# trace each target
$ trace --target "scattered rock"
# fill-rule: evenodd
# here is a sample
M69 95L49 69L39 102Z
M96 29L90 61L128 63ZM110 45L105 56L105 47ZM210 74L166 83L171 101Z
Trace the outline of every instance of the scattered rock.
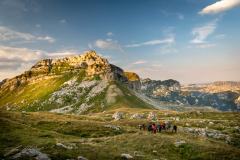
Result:
M82 156L78 156L77 159L78 160L88 160L88 159Z
M144 157L144 155L140 152L138 151L134 151L134 157Z
M186 144L187 143L183 140L179 140L181 141L177 141L173 144L177 147L178 147L182 145L182 144Z
M57 108L59 109L54 109L50 110L50 112L57 113L68 113L72 111L73 110L72 106L64 106L66 107Z
M221 133L221 131L211 129L205 128L189 128L185 127L182 129L186 132L188 132L198 136L201 136L208 137L216 139L225 140L225 142L230 143L231 141L231 140L230 136L225 134Z
M104 125L104 127L113 129L118 131L122 128L120 126L110 125Z
M151 120L152 120L156 121L157 119L157 114L153 112L150 112L148 115L148 119Z
M20 152L11 157L11 159L19 159L19 158L23 159L25 156L25 158L28 157L33 158L33 157L37 160L50 160L50 158L45 154L41 152L37 149L31 148L26 148L24 149Z
M213 125L214 123L213 122L209 122L209 125Z
M57 144L56 142L56 146L60 147L71 150L72 149L73 149L77 146L74 144L65 145L63 144L58 142Z
M123 119L123 113L121 112L117 112L113 114L112 119L113 117L116 121L117 120Z
M157 153L157 151L155 150L153 150L153 153Z
M134 114L129 118L132 119L143 119L144 118L144 114L134 113L136 114Z
M121 158L128 160L129 159L134 159L132 158L134 157L129 154L123 153L122 155L121 153Z

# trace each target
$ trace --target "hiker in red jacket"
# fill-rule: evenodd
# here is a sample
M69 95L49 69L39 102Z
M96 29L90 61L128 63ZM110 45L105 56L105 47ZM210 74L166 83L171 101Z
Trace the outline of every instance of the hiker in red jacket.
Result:
M157 128L156 124L154 122L152 125L152 133L156 134Z

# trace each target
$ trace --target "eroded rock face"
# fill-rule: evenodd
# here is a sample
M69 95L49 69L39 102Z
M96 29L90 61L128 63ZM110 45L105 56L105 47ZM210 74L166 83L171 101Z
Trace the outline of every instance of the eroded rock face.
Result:
M108 105L110 105L116 102L117 101L117 97L122 96L123 96L123 94L121 90L114 84L115 85L110 85L107 90L106 96L105 98Z
M240 95L235 101L236 106L237 104L237 109L240 110Z
M0 83L0 93L4 91L9 90L11 91L15 89L22 84L26 83L31 82L40 77L44 77L52 75L60 75L66 72L70 72L71 71L75 72L79 72L84 69L85 76L91 78L98 77L104 80L110 80L110 81L114 80L122 82L126 82L128 81L126 77L124 75L124 71L120 68L114 65L110 64L107 60L107 59L100 57L102 56L97 55L95 51L88 51L84 53L85 54L75 56L71 56L63 58L57 59L45 59L41 60L34 65L30 70L25 72L22 74L11 79L6 79L1 82Z
M127 78L128 82L128 86L132 89L136 90L140 90L141 86L140 78L136 73L132 72L124 72L124 76Z
M206 106L210 106L217 109L225 111L239 111L240 109L240 100L238 100L239 94L238 90L227 90L227 89L231 83L233 89L238 89L238 84L237 82L233 83L228 82L227 88L225 84L224 87L216 88L216 83L213 88L213 92L210 92L210 87L206 90L204 89L205 85L204 86L190 85L188 87L184 86L181 86L179 82L171 79L169 80L162 81L158 80L144 79L142 80L141 81L141 93L148 97L153 99L154 100L168 102L173 103L177 105ZM225 91L218 92L220 89ZM220 86L223 83L219 83Z

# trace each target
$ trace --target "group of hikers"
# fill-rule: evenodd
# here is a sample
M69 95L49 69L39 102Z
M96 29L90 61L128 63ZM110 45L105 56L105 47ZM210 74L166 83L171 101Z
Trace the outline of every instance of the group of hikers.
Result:
M162 123L157 124L153 123L149 123L148 125L143 124L139 125L139 129L142 130L148 130L148 131L153 133L156 134L157 132L161 132L163 130L167 131L168 130L172 130L172 132L177 133L177 126L175 125L173 125L169 122L164 122Z

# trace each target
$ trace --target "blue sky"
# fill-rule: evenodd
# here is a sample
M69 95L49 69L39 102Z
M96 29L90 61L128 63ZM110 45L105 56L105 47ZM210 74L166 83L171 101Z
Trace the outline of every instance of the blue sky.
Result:
M123 0L119 1L115 0L72 0L68 1L58 0L0 0L0 80L14 76L28 69L37 61L42 58L51 57L58 57L79 54L84 51L91 49L95 50L100 54L108 58L110 62L121 67L126 70L135 72L144 78L148 77L162 80L172 78L178 80L182 83L195 83L208 82L220 80L240 80L240 48L239 44L240 40L240 0L170 0L166 1L162 0Z

